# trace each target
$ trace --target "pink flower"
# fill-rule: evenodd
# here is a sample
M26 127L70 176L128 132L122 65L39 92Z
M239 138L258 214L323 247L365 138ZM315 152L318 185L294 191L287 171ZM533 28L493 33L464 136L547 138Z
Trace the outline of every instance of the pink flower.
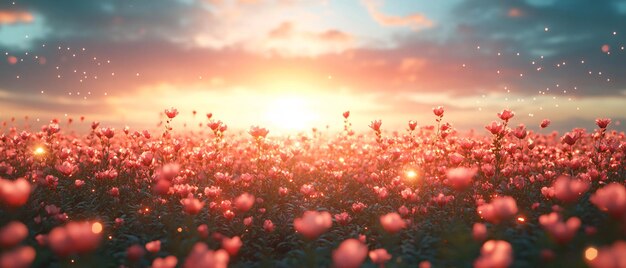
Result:
M575 144L580 137L579 133L577 132L569 132L565 134L564 135L561 139L562 142L571 146Z
M23 178L19 178L13 181L0 178L0 202L10 207L14 207L14 208L23 206L28 200L31 190L31 186L27 180Z
M541 123L540 122L540 127L543 128L545 128L549 126L550 124L551 123L549 119L543 119Z
M590 267L595 268L618 267L626 267L626 242L619 240L610 245L597 250L596 257L591 254L585 256L585 260Z
M25 239L28 235L28 228L22 223L18 221L11 221L0 229L0 247L5 248L9 248L15 246Z
M64 226L56 227L48 234L48 242L53 252L60 256L67 256L71 254L80 254L94 251L99 245L101 238L102 225L100 223L84 222L71 222Z
M247 211L253 206L255 201L255 197L252 195L248 193L244 193L235 199L234 204L235 202L235 207L239 210L243 212Z
M264 221L263 228L266 232L273 232L275 228L275 226L272 221L268 219Z
M435 108L433 108L433 113L438 117L442 117L444 113L444 108L443 106L439 106Z
M198 231L200 237L204 239L205 239L209 236L209 232L208 225L206 224L202 224L197 227L197 231Z
M289 191L288 188L283 187L279 187L279 190L278 191L280 196L283 197L287 195Z
M134 262L135 261L139 260L141 258L145 255L145 251L143 247L140 245L136 244L127 248L126 253L129 260Z
M199 213L203 207L205 203L195 198L190 194L187 198L183 199L180 201L183 206L183 211L188 214L193 215L195 215Z
M159 240L154 240L156 241L147 242L145 246L146 250L152 253L156 253L160 251L161 247L161 241Z
M253 221L253 217L251 216L244 218L243 223L245 226L249 226L252 225Z
M169 119L173 119L174 118L179 114L178 110L172 107L173 108L167 109L165 109L164 112Z
M478 242L482 242L482 241L486 240L487 236L487 229L485 224L481 223L474 223L472 233L474 240Z
M352 204L352 211L356 213L362 212L367 206L361 202L357 202Z
M508 242L501 240L489 240L483 244L480 251L481 255L474 263L474 268L492 268L507 267L511 265L513 261L513 250L511 246Z
M210 268L227 268L229 260L229 255L225 250L221 249L216 251L209 250L205 243L196 243L193 247L190 253L184 263L183 268L193 268L197 267Z
M618 183L611 183L599 189L590 197L590 201L597 207L601 210L606 212L615 218L619 218L625 214L626 210L626 188L622 185Z
M222 248L231 256L236 256L238 252L243 244L239 236L236 236L232 238L223 238L221 244L222 244Z
M604 118L602 119L596 119L596 124L599 128L604 129L606 129L609 124L610 124L611 120L612 119Z
M474 176L478 173L476 168L472 168L458 167L460 168L455 168L447 170L446 174L447 180L447 184L456 190L462 190L466 188L472 184L472 180Z
M321 212L313 211L305 211L302 217L294 219L294 229L308 239L315 239L320 235L328 230L332 225L332 217L330 213L325 211Z
M387 214L380 217L380 222L384 230L390 233L396 233L405 228L406 228L406 223L401 217L398 213L393 212Z
M313 194L314 194L315 190L314 186L310 184L303 184L300 189L300 192L304 195L309 196Z
M513 132L516 138L521 139L519 140L523 139L527 136L528 132L526 130L526 126L525 128L524 124L520 124Z
M518 210L515 200L509 196L505 196L503 197L497 197L493 199L491 203L484 204L479 206L477 210L480 216L486 220L494 223L498 223L502 221L510 218L517 214Z
M378 249L376 249L369 252L369 257L375 265L376 264L377 264L381 266L386 262L390 260L391 260L392 256L388 253L386 249L382 248Z
M161 258L159 257L155 258L152 264L151 268L175 268L178 263L178 259L174 256L166 256L168 257Z
M357 268L361 266L368 254L368 249L366 245L360 241L356 239L350 238L342 242L336 250L334 250L332 256L334 267L341 268Z
M334 215L335 220L338 224L346 226L344 225L346 225L352 220L350 216L347 212L342 212L342 213Z
M375 121L371 121L370 125L368 126L372 129L377 132L381 131L380 130L381 124L382 126L382 121L380 120L373 120Z
M504 126L502 123L495 121L492 122L492 123L484 127L494 135L500 134L504 130Z
M0 257L0 267L15 268L25 268L30 267L36 256L36 251L32 247L28 246L21 246L21 247L8 251L4 252Z
M512 118L514 117L514 113L510 110L508 109L504 109L502 112L498 113L498 117L502 120L504 121L508 121Z
M249 131L248 133L253 137L256 138L265 138L269 132L267 129L256 126L252 126Z
M562 244L568 243L575 235L581 225L581 221L576 217L569 218L565 223L561 221L559 216L557 212L552 212L552 213L540 216L539 218L539 222L543 228L547 231L556 242Z
M566 176L561 176L553 183L555 197L560 200L567 203L572 203L578 200L578 198L588 190L591 185L587 182L582 180L576 179L571 179Z

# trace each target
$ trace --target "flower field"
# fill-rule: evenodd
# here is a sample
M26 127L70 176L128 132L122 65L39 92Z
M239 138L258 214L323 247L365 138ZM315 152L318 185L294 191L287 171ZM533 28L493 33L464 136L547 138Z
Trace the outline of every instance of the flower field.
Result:
M405 130L386 129L383 121L373 120L367 133L353 131L349 111L343 114L345 125L341 134L315 130L293 136L270 136L271 130L255 126L243 134L230 133L226 124L208 115L202 131L184 131L171 127L179 112L174 108L165 110L167 121L162 131L152 132L132 128L115 129L95 123L75 122L82 134L63 130L67 123L56 120L38 130L5 129L0 138L0 267L409 267L626 267L626 168L626 137L611 129L611 119L596 119L595 130L575 129L563 134L550 129L550 120L537 122L537 133L515 122L515 112L505 109L483 128L469 132L456 131L452 122L447 122L443 106L433 109L432 122L409 122Z

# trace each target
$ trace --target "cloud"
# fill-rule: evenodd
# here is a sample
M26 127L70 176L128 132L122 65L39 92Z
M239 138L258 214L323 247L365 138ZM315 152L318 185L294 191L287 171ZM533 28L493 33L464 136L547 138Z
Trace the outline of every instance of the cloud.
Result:
M284 21L277 27L271 30L268 34L269 37L279 39L288 38L292 36L294 32L294 28L293 23L288 21Z
M26 11L4 10L0 10L0 25L5 24L28 23L32 22L34 19L34 17L32 13Z
M419 30L432 27L435 23L424 15L419 13L416 13L404 16L399 16L387 15L379 11L376 3L372 0L363 0L363 4L364 3L371 17L377 22L381 25L386 26L405 26L409 27L414 30Z

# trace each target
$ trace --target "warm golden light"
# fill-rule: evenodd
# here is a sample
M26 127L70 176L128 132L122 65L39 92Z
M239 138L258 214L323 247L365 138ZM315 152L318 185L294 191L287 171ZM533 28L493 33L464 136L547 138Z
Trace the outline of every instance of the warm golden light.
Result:
M98 234L102 232L103 228L102 224L98 222L96 222L92 224L92 228L91 229L94 234Z
M274 128L291 131L296 130L304 130L314 124L312 124L319 116L310 108L310 104L304 98L292 96L287 97L280 97L270 102L265 115L267 120L271 124L270 131Z
M584 254L586 259L590 261L594 260L598 255L598 251L597 249L593 247L590 247L586 249Z
M525 222L525 218L521 217L519 217L517 218L518 222L523 223Z
M41 155L45 153L45 151L43 147L38 147L34 150L34 154L37 155Z

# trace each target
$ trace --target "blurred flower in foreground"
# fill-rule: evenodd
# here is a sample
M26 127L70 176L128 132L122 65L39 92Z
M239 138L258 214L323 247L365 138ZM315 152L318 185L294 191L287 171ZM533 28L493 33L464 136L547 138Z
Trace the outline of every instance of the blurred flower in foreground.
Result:
M367 256L368 252L368 248L365 244L358 240L353 238L350 238L342 242L337 249L333 251L332 257L334 266L338 268L355 268L360 267L363 262Z
M480 251L481 255L474 263L474 268L488 268L503 267L507 267L511 265L513 261L513 250L511 246L508 242L501 240L489 240L483 244Z

